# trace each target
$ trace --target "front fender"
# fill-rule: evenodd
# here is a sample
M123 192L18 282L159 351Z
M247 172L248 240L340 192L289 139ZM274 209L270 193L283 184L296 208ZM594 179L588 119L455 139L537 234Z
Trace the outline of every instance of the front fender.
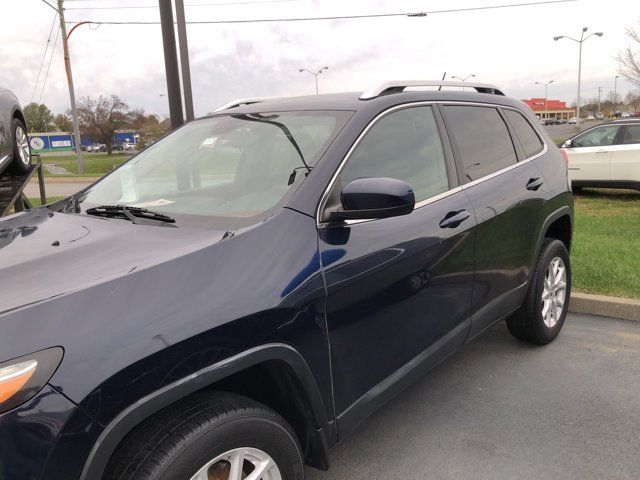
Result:
M319 388L308 365L298 351L288 345L281 343L273 343L256 347L232 356L215 364L198 371L164 387L140 399L116 416L106 427L92 447L79 480L92 480L101 478L109 460L115 449L122 439L137 425L153 414L191 394L245 369L270 360L284 361L295 373L307 395L318 431L320 443L325 451L321 452L326 458L327 442L326 435L330 430Z

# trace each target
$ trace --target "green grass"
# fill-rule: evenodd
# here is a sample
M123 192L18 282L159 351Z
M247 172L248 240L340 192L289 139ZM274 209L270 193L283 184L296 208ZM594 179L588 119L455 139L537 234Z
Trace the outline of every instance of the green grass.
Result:
M573 287L576 291L632 298L640 298L640 192L613 190L585 189L575 196L575 206L574 233L572 253Z
M78 176L77 159L75 155L49 156L41 156L43 164L55 164L68 170L72 175L65 175L51 174L45 170L45 176L50 177L66 178L79 176L88 177L100 177L109 172L115 167L127 160L131 156L122 154L108 156L106 153L83 153L84 167L84 173Z
M35 198L30 198L28 199L32 206L35 207L41 206L41 202L39 197ZM47 197L47 204L50 204L55 202L65 197Z

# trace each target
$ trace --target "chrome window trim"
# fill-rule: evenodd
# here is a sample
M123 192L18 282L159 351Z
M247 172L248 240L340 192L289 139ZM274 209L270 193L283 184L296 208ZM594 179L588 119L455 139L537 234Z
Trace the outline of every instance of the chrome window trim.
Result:
M320 221L320 214L326 205L329 194L341 172L354 151L372 127L383 117L398 110L420 106L443 105L463 105L508 109L523 113L518 108L499 104L481 102L459 101L419 101L393 106L378 114L366 127L357 138L340 163L324 192L318 205L315 216L317 228L325 228L329 225ZM535 155L523 159L514 164L475 180L438 194L416 203L414 210L430 204L505 173L540 157L548 152L548 145L544 138L533 125L529 122L543 144L543 149ZM378 220L374 219L349 220L345 221L346 226ZM527 116L523 115L527 121Z

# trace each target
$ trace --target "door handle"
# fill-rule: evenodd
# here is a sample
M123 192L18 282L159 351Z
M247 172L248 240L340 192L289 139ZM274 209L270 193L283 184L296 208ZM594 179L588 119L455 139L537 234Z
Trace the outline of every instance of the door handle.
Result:
M540 178L531 178L526 185L526 189L534 191L538 190L543 184L545 182Z
M452 211L446 214L444 218L440 221L439 226L442 228L455 228L468 218L470 217L470 213L466 210L462 210L458 211Z
M609 153L609 150L605 149L599 149L598 151L597 149L595 153Z

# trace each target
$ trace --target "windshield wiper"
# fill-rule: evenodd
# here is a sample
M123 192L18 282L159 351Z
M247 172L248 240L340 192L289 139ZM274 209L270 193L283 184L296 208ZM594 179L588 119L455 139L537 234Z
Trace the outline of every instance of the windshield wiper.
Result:
M162 225L171 224L175 224L175 219L167 215L143 208L124 205L107 205L89 208L85 212L86 214L108 218L116 218L128 220L135 224L159 224L155 222L158 222Z

